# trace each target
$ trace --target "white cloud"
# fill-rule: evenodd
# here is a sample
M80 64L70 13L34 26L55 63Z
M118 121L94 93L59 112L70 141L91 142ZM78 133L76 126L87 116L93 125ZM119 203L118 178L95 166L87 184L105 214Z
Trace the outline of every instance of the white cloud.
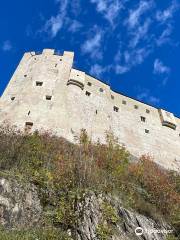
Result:
M179 7L179 6L176 1L172 1L171 5L166 9L163 11L157 11L156 16L157 21L158 21L162 23L164 23L169 20L173 18L174 13L176 12Z
M88 54L93 58L95 57L100 59L102 56L101 44L103 36L103 32L102 31L97 29L96 31L95 29L95 34L87 39L83 44L81 47L81 50L83 54Z
M132 38L130 40L129 46L132 48L136 47L137 44L142 40L143 40L143 39L148 37L147 35L149 28L151 22L150 19L148 19L143 23L145 24L137 26L137 29L136 29L131 32Z
M94 77L95 76L99 78L102 77L103 73L107 72L108 71L108 67L104 67L98 64L94 64L96 65L92 65L90 71L90 75L91 73Z
M60 4L58 14L55 16L50 16L52 17L48 20L46 22L44 26L42 31L43 31L47 32L50 36L52 38L56 37L56 36L63 26L64 22L66 17L68 4L68 0L64 0L63 2L61 1L55 1Z
M116 66L115 64L115 70L116 74L123 74L129 71L129 68L126 66L122 66L117 64Z
M159 98L152 95L148 89L140 89L140 93L137 95L137 99L140 101L144 101L150 104L156 105L160 103L160 99Z
M96 4L96 8L97 12L101 13L105 19L107 19L112 26L116 25L115 24L115 19L118 17L119 13L123 7L122 1L118 0L91 0L91 3L95 3Z
M163 62L158 59L155 59L154 64L154 68L153 73L156 74L169 74L170 72L170 68L164 65Z
M73 22L72 20L68 29L70 32L74 33L78 31L82 28L83 25L78 21L77 20L73 20Z
M153 1L140 1L138 7L132 10L130 10L128 19L125 20L125 24L127 24L129 28L133 28L139 25L139 22L142 15L150 9L151 9L153 5Z
M159 46L163 45L164 43L171 42L171 38L170 37L172 33L173 29L172 25L170 24L168 24L166 28L162 31L161 35L156 39L156 44Z
M2 46L2 50L5 52L10 51L12 48L12 43L8 40L6 40L3 44Z

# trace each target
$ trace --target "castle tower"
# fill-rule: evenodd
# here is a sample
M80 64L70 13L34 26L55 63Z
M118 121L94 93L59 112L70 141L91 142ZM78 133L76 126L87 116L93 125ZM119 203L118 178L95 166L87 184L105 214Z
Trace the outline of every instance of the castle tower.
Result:
M25 53L20 63L11 79L0 100L0 124L8 124L16 127L24 132L43 131L47 131L66 138L71 141L74 141L74 136L78 135L81 129L86 129L92 140L105 142L105 132L111 130L118 139L121 144L125 145L130 152L135 156L139 157L143 154L150 154L156 162L166 168L180 171L180 119L174 116L173 114L128 97L113 91L110 86L96 79L82 71L72 68L73 64L74 52L64 52L62 56L50 49L45 49L42 53L38 53L33 52Z

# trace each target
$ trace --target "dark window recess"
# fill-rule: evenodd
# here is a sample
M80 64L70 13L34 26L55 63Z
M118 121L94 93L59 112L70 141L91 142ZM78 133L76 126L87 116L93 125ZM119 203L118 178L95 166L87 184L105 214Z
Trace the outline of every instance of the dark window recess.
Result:
M57 64L55 64L55 67L57 67Z
M62 59L59 60L62 61Z
M15 99L15 97L11 97L11 101L14 101Z
M146 113L148 113L149 115L150 111L149 109L148 109L146 109Z
M78 73L77 76L79 76Z
M147 129L145 129L145 133L149 133L149 130Z
M101 88L98 90L101 92L105 91Z
M46 95L46 100L51 100L52 98L52 96Z
M114 99L114 97L115 96L111 95L111 99Z
M127 102L124 100L123 99L122 104L126 105Z
M42 86L43 84L43 82L37 81L36 82L36 86Z
M33 59L36 60L36 58Z
M96 113L97 115L97 111L96 109Z
M90 82L87 83L88 86L92 86L92 83Z
M25 125L25 132L29 132L32 128L33 127L33 123L31 122L26 122Z
M30 115L30 111L28 111L28 115Z
M142 116L140 117L142 122L145 122L146 120L146 118Z
M90 96L92 94L90 92L86 91L85 95L86 93L86 96Z
M133 108L138 109L138 106L136 105L133 106L135 107Z
M25 77L27 77L26 73L24 76Z
M115 106L114 105L113 110L116 112L120 111L119 110L119 108Z

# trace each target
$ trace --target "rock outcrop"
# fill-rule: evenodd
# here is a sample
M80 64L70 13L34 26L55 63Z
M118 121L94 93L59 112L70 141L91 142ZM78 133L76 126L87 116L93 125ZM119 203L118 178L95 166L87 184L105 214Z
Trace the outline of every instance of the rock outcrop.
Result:
M148 232L146 231L159 230L169 231L172 228L165 223L160 224L151 219L124 208L119 198L112 197L108 195L94 194L96 193L92 192L85 196L83 201L79 202L76 209L78 217L77 223L74 229L69 229L68 233L73 239L82 240L97 240L101 239L124 240L136 240L140 239L149 240L166 240L166 233ZM21 184L16 180L0 178L0 224L9 229L17 229L30 228L37 225L43 214L43 208L40 203L40 200L38 196L38 192L35 186L31 184ZM141 235L136 235L135 229L139 228L140 233L143 231Z
M42 208L40 204L40 200L39 200L37 191L35 186L31 184L24 184L24 185L15 180L10 179L0 178L0 224L7 228L11 228L9 229L16 228L21 229L24 227L31 227L38 223L39 220L42 212Z

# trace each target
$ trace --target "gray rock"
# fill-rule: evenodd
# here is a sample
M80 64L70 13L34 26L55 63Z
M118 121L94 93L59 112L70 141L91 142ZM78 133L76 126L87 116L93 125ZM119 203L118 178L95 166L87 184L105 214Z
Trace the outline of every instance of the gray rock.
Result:
M18 181L10 179L0 178L0 224L7 228L22 228L26 226L30 227L35 225L39 220L41 216L42 211L42 207L41 207L36 188L33 185L29 184L23 185L18 182Z
M160 232L158 233L155 231L162 230L166 232L172 228L165 223L158 223L151 219L144 216L128 210L122 207L122 203L117 198L113 198L109 196L104 197L101 195L96 196L93 192L89 197L86 197L83 203L79 204L78 209L79 212L83 212L79 221L77 227L76 235L78 240L98 240L97 231L97 227L102 221L102 211L101 206L104 201L108 202L113 208L117 214L119 219L116 224L112 224L114 231L113 236L109 236L109 239L116 240L136 240L140 239L149 240L165 240L167 236L166 234ZM138 227L142 228L144 234L137 236L134 230Z

